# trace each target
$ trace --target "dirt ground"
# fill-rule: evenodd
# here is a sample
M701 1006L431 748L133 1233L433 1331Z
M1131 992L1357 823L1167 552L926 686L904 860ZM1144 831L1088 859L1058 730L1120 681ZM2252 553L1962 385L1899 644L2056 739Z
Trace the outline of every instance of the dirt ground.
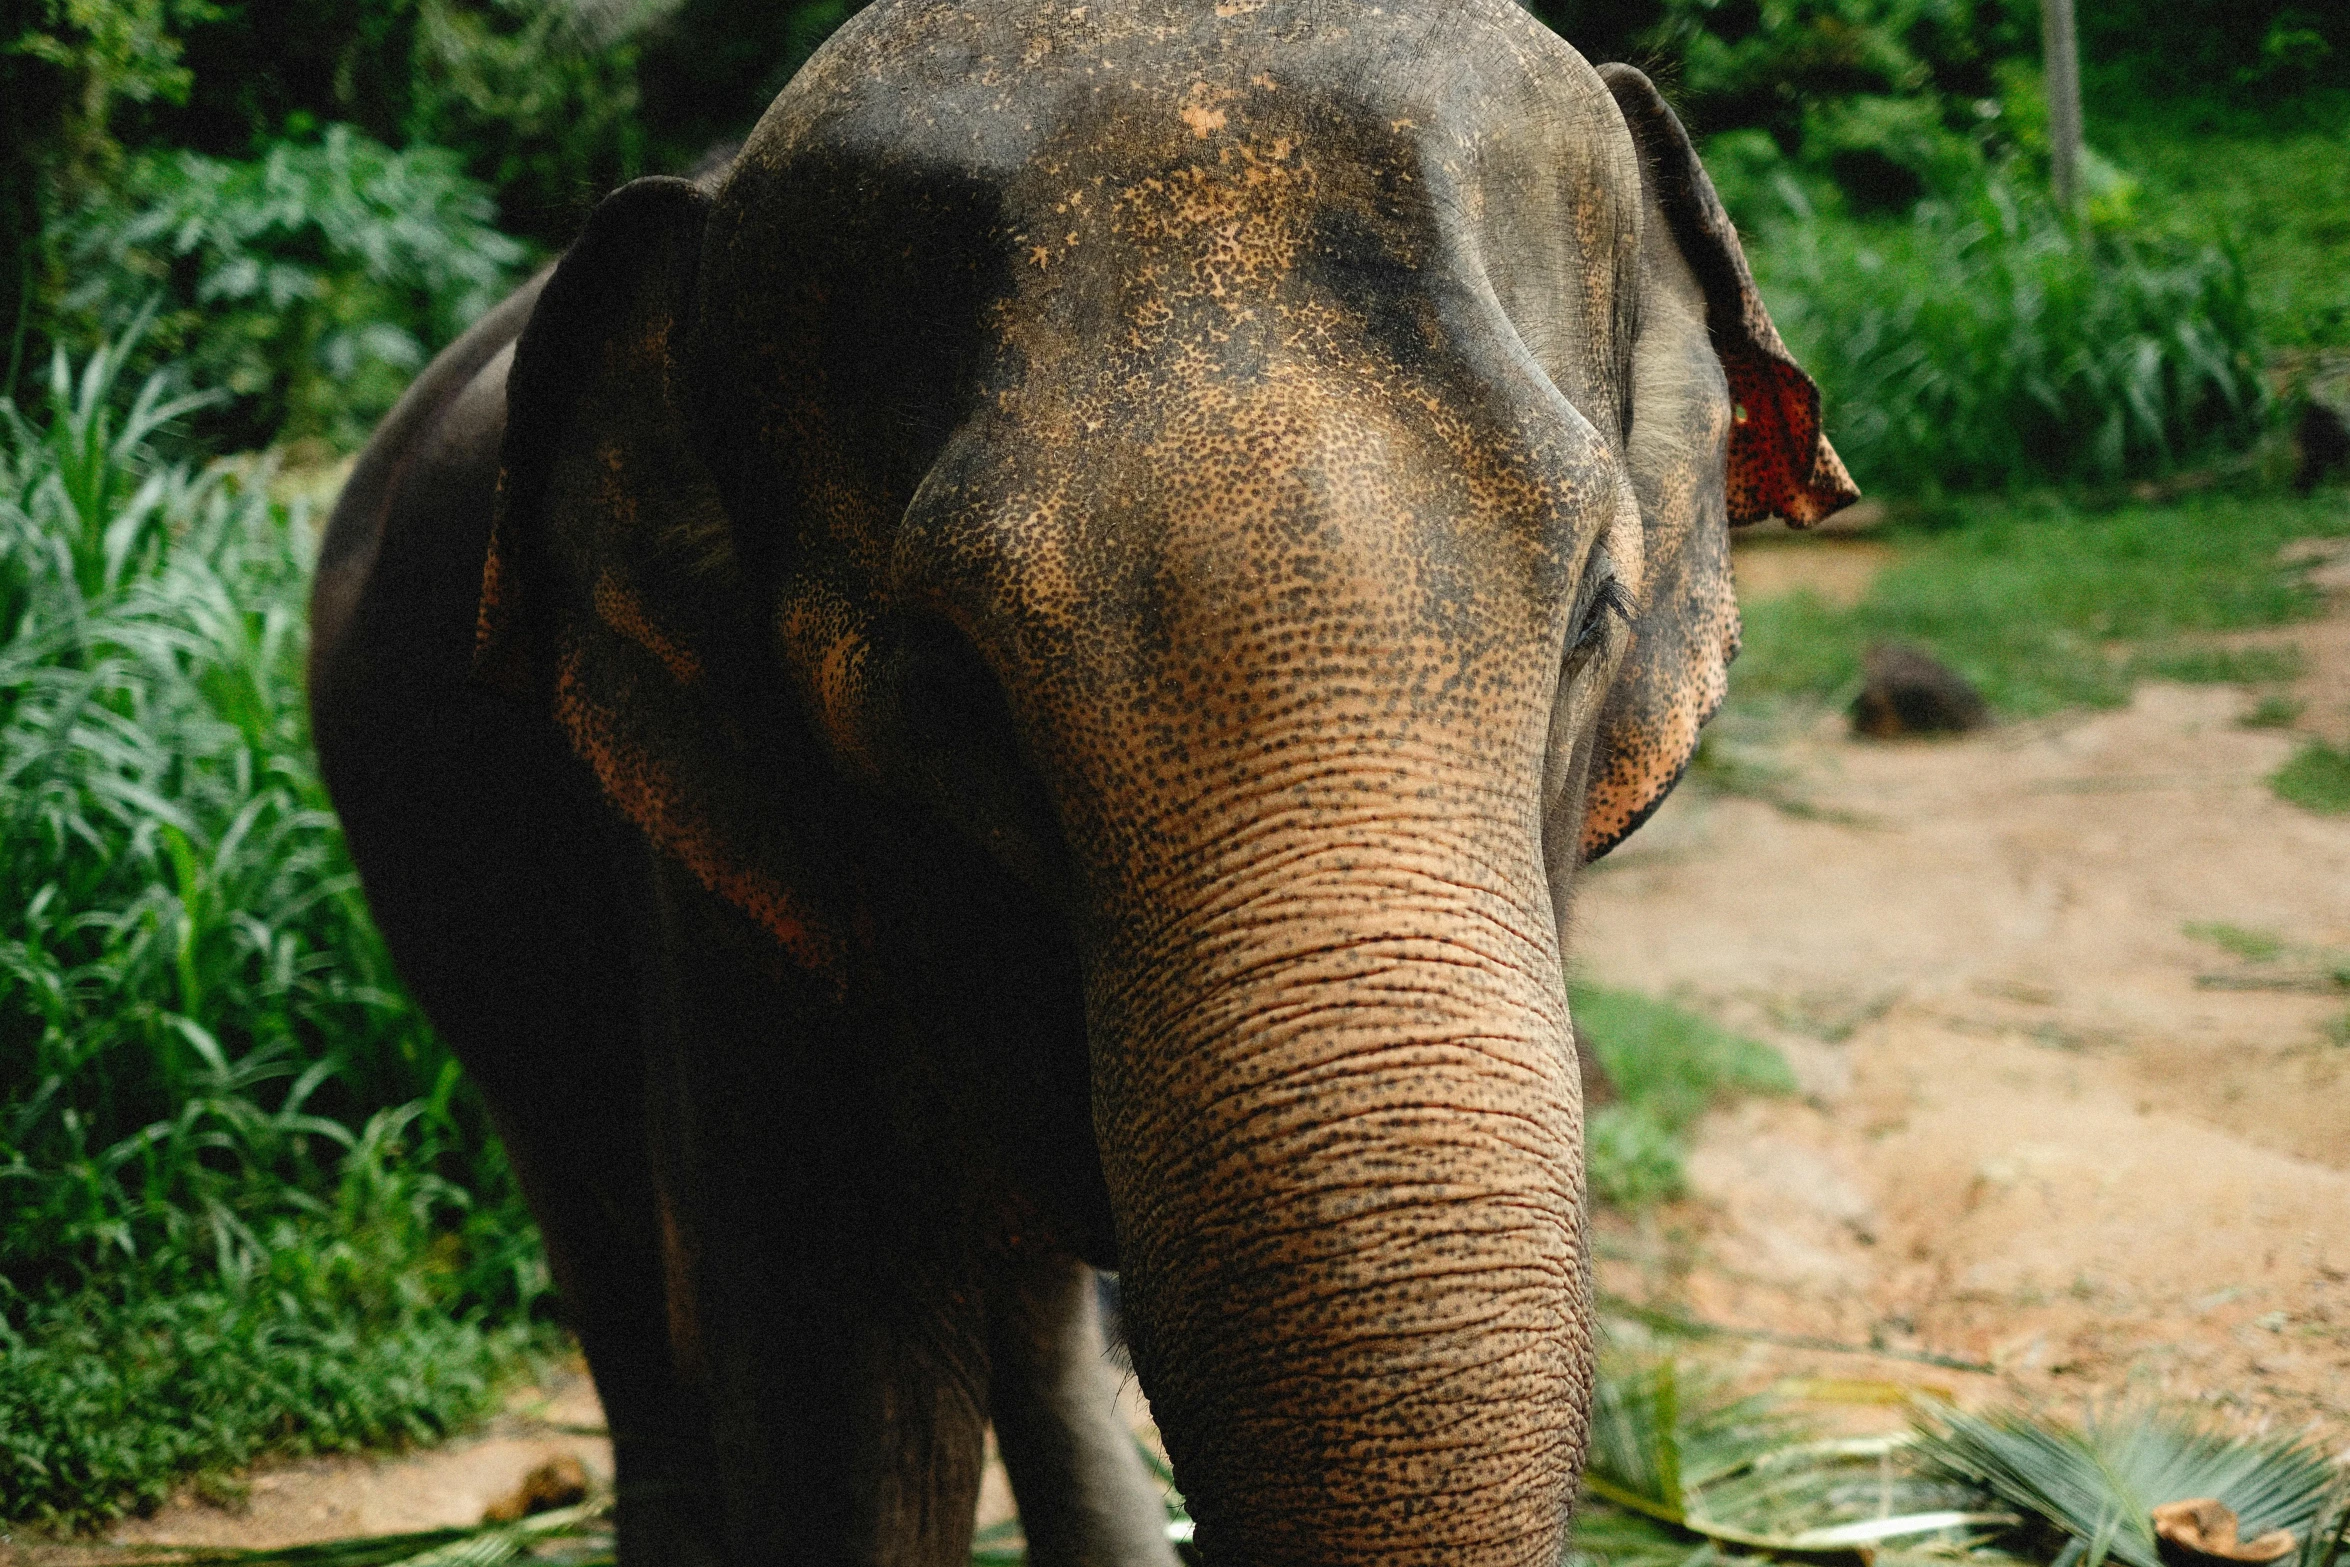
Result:
M1600 982L1671 995L1779 1046L1797 1072L1801 1097L1734 1106L1703 1127L1691 1163L1691 1199L1644 1221L1608 1226L1603 1283L1720 1323L1973 1361L1997 1369L1981 1376L1866 1356L1791 1356L1758 1345L1747 1358L1825 1374L1937 1384L1974 1401L2000 1392L2066 1403L2136 1390L2199 1400L2260 1424L2319 1423L2350 1440L2350 1047L2339 1034L2350 1000L2325 982L2323 968L2350 959L2350 823L2283 804L2264 785L2299 737L2238 726L2250 699L2238 688L2148 684L2126 711L2072 714L1946 741L1855 742L1835 715L1752 747L1774 780L1769 801L1685 790L1587 882L1577 914L1579 961ZM2339 591L2327 622L2262 636L2302 644L2307 726L2338 736L2350 714L2350 606ZM1813 581L1841 595L1877 547L1823 539L1740 551L1742 595ZM2187 931L2218 923L2276 935L2289 951L2255 964Z
M2251 698L2238 688L2147 684L2128 709L2011 725L1957 741L1855 742L1837 717L1735 744L1773 780L1767 800L1687 789L1587 880L1577 913L1579 965L1596 982L1668 995L1779 1046L1802 1092L1722 1110L1699 1129L1687 1199L1640 1218L1602 1219L1600 1280L1611 1293L1744 1331L1700 1348L1744 1380L1798 1377L1815 1397L1847 1400L1862 1423L1896 1417L1877 1397L1889 1383L1977 1402L2015 1396L2069 1407L2139 1391L2198 1400L2239 1422L2350 1439L2350 1046L2341 1036L2350 999L2323 986L2321 965L2350 953L2350 818L2317 816L2276 800L2263 782L2297 744L2293 733L2239 727ZM116 1532L119 1543L269 1544L469 1522L544 1457L571 1451L608 1477L592 1393L577 1373L517 1398L486 1438L398 1460L298 1464L254 1476L238 1512L190 1499ZM1809 585L1835 599L1857 597L1886 551L1864 537L1758 542L1738 553L1744 597ZM2260 636L2303 647L2303 727L2338 741L2350 731L2350 559L2318 571L2338 592L2328 621ZM2264 964L2235 957L2187 927L2214 923L2275 934L2289 950ZM1010 1511L998 1470L982 1518ZM1847 1350L1788 1347L1789 1337L1834 1341Z

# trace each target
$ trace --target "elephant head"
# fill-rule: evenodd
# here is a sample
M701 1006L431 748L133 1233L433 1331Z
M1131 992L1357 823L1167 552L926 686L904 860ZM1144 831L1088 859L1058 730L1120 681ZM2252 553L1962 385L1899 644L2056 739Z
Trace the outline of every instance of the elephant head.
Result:
M1572 875L1652 812L1689 759L1737 645L1727 527L1774 513L1805 524L1855 497L1688 140L1645 77L1590 65L1506 0L1331 8L1287 0L1097 0L1079 6L894 0L850 23L777 101L716 190L646 179L609 198L550 282L517 351L476 673L553 713L613 804L662 852L755 923L822 1004L854 1017L893 958L871 952L861 885L909 818L962 835L1053 916L1034 938L1072 951L1100 1201L1046 1199L1069 1245L1122 1273L1134 1354L1212 1562L1550 1562L1581 1458L1592 1344L1577 1085L1560 959Z

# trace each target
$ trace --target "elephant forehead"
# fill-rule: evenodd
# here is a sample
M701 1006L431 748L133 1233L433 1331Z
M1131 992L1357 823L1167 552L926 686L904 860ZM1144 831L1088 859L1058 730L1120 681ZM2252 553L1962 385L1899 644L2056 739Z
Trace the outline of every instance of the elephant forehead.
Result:
M1316 296L1367 308L1386 348L1409 357L1435 340L1424 328L1376 307L1426 295L1453 309L1451 347L1526 355L1601 429L1617 424L1639 216L1637 166L1615 102L1578 54L1506 0L1343 6L1119 0L1075 6L882 0L817 56L763 118L719 196L703 272L711 382L776 400L743 434L805 443L793 398L854 420L858 379L889 363L900 387L875 391L902 442L909 400L934 395L938 439L989 387L1022 369L1003 357L1045 351L1141 354L1185 333L1203 350L1272 302L1292 338L1354 329L1305 303Z
M1089 150L1109 160L1156 153L1163 135L1203 142L1244 128L1252 93L1358 108L1372 121L1457 137L1466 146L1582 129L1613 101L1575 51L1508 0L1386 0L1380 4L1295 0L1105 0L1076 5L1022 0L943 4L930 0L880 0L847 25L781 94L744 149L745 163L771 166L817 144L854 149L866 157L957 169L1002 186L1043 159Z

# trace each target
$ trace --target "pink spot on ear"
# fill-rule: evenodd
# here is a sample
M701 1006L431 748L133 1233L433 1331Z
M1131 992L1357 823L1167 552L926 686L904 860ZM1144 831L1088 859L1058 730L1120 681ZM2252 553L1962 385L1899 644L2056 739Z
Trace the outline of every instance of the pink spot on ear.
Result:
M1729 519L1735 525L1777 514L1798 527L1825 517L1858 497L1858 489L1822 432L1817 388L1794 362L1765 351L1725 352L1721 356L1736 412L1730 445L1727 479Z

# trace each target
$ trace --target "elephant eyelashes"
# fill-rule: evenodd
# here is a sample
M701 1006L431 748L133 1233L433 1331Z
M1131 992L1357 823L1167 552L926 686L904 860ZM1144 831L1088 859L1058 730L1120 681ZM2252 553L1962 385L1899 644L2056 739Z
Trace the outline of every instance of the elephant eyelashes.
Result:
M1631 606L1628 595L1618 578L1609 574L1595 592L1581 614L1572 653L1578 656L1586 656L1597 648L1606 635L1607 616L1611 613L1628 626L1631 621Z

